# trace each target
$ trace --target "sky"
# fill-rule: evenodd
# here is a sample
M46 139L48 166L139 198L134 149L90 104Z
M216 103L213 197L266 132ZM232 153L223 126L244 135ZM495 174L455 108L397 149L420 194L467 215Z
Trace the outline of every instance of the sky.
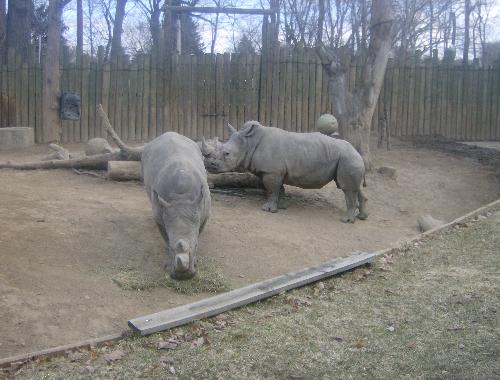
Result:
M233 50L234 44L240 39L242 34L241 29L258 28L263 16L256 16L238 15L235 17L220 14L220 24L215 51L221 53L229 50ZM70 44L76 45L76 1L72 1L66 8L64 14L64 18L65 24L70 28L66 31L65 36ZM487 42L500 41L500 0L495 0L491 13L490 30L487 31ZM198 19L199 30L205 47L205 51L210 52L211 36L211 29L208 23ZM129 3L126 24L136 23L140 20L145 20L139 9L130 1ZM233 4L248 8L261 8L261 0L233 0ZM133 38L135 33L125 27L124 38ZM207 6L213 6L213 0L201 0L200 5ZM201 15L206 18L215 17L215 15ZM268 2L264 0L262 3L266 4Z

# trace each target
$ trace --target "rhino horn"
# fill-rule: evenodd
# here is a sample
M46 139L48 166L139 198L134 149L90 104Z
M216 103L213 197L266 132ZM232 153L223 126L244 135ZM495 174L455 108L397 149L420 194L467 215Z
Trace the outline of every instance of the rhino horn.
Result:
M227 128L230 134L231 135L237 132L237 131L228 121L227 126Z
M175 257L174 264L176 273L177 272L185 272L189 270L189 265L190 261L189 258L189 254L185 253L179 253L181 254L176 254Z

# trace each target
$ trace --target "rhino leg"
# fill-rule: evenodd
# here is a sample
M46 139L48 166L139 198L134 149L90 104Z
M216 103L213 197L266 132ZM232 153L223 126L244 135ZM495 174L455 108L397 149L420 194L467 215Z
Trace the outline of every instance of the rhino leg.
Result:
M280 189L279 196L278 205L278 209L287 209L288 207L288 203L286 199L285 198L285 190L283 184Z
M368 215L367 211L366 210L366 203L367 199L364 195L360 189L358 192L359 212L360 213L356 216L361 220L363 220L367 219Z
M358 191L343 190L344 192L346 202L347 210L345 216L341 218L341 221L345 223L354 223L356 219L355 212L356 214L357 204L357 200L358 194L357 196Z
M271 175L267 174L262 176L262 181L267 193L267 202L262 206L262 210L274 213L278 211L278 204L280 192L282 185L282 179L275 175Z

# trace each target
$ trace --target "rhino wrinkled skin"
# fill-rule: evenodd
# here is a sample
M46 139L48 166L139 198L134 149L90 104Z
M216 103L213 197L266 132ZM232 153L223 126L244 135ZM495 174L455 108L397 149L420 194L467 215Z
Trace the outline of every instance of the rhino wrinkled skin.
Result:
M337 183L337 187L344 191L348 213L340 220L353 223L356 218L366 219L368 215L366 211L366 199L361 190L361 185L364 180L365 168L362 157L349 142L324 135L320 133L295 133L276 128L262 126L258 121L247 121L239 131L228 124L230 139L224 144L202 144L205 166L210 172L221 172L246 170L262 178L267 194L267 201L261 209L276 213L280 196L283 192L283 184L309 189L321 188L333 180Z
M167 132L146 144L142 155L141 166L143 179L146 191L152 205L153 217L166 243L171 277L175 279L185 279L193 277L197 270L197 253L198 237L210 215L211 201L207 180L207 176L200 149L196 143L189 139L174 132Z

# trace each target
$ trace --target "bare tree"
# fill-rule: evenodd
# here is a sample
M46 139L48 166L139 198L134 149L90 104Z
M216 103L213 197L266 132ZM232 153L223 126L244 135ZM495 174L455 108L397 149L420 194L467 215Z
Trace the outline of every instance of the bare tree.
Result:
M113 27L113 34L111 44L111 48L110 55L111 59L117 57L123 53L123 49L121 39L123 31L123 23L125 16L125 8L127 0L116 0L116 8Z
M9 0L8 3L7 26L7 47L15 49L24 61L28 60L30 48L31 35L30 34L31 28L32 0Z
M330 49L323 47L317 49L325 71L329 78L329 93L332 100L332 109L339 122L339 126L342 137L353 144L363 157L367 171L372 168L369 144L371 122L382 84L393 38L392 27L393 21L391 0L373 0L371 10L370 41L363 70L363 79L352 92L348 89L346 77L347 69L347 62L341 61L339 56Z
M77 61L81 62L81 58L83 54L83 1L81 0L77 0L77 40L76 51Z
M62 18L63 8L72 0L49 0L48 17L47 50L44 62L43 79L43 92L42 103L43 117L42 142L51 142L60 140L60 125L58 101L60 96L60 69L59 65Z
M6 48L5 50L6 36L6 0L0 0L0 64L4 62L3 61L5 56Z
M164 4L164 0L134 0L141 10L147 19L149 26L151 36L152 40L152 45L153 49L159 49L162 43L161 38L161 17L162 11Z

